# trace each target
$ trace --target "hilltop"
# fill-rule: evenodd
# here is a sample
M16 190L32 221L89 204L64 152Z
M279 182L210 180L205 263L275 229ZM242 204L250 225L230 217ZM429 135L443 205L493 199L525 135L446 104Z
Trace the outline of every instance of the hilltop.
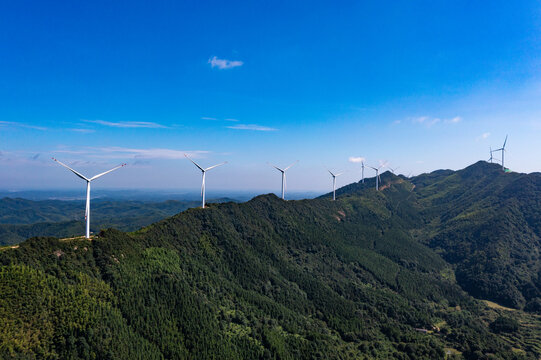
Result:
M339 199L333 203L326 195L317 199L285 202L273 195L261 195L245 203L211 204L208 209L193 208L128 234L111 228L88 240L35 237L20 244L19 248L0 251L0 357L101 358L151 359L174 358L270 358L382 359L397 358L442 359L447 356L496 359L535 358L541 357L540 320L534 313L539 296L539 258L534 249L539 247L539 196L541 188L538 174L503 174L490 164L478 163L459 171L441 171L408 179L388 173L382 174L382 191L374 191L372 179L338 189ZM512 310L481 302L473 297L491 299L519 310ZM508 293L479 285L496 283Z

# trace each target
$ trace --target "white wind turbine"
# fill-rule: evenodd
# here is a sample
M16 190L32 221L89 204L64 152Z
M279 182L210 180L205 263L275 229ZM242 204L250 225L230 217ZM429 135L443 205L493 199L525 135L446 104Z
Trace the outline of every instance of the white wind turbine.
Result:
M337 177L343 174L343 173L344 172L335 174L331 172L331 171L327 169L327 170L330 174L332 176L333 188L333 202L336 198L335 194L336 186L336 177Z
M494 152L501 151L501 158L502 166L502 170L505 171L504 160L505 147L508 135L507 134L504 142L502 148L494 150L492 151Z
M493 161L493 152L490 146L490 155L489 162L492 163Z
M379 170L386 165L382 164L377 168L370 166L368 166L376 171L376 191L380 190L379 189L379 181L381 181L379 174Z
M205 208L205 182L206 172L212 169L225 164L228 162L224 162L216 165L211 166L207 168L203 168L189 157L187 154L184 154L186 158L187 158L198 168L202 171L202 184L201 188L202 204L202 208Z
M282 188L281 197L284 201L285 199L286 181L286 171L298 162L298 160L287 167L286 167L287 168L282 169L274 165L270 164L268 164L281 172L282 176Z
M399 169L399 167L394 168L388 167L392 174L395 175L396 175L395 171Z
M71 171L76 175L87 182L86 201L85 219L86 221L86 238L89 239L90 237L90 182L104 175L122 167L126 165L125 163L118 166L112 169L94 176L90 178L84 176L70 167L54 158L51 158L56 162L65 167Z
M364 161L361 162L362 179L362 183L364 183L364 167L365 169Z

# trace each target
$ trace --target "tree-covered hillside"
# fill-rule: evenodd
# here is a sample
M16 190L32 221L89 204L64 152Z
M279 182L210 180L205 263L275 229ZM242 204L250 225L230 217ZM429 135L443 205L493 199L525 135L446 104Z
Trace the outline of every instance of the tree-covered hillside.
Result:
M529 311L541 312L541 173L529 174L503 173L499 165L480 162L457 172L422 175L412 179L417 199L423 210L422 214L423 222L418 231L419 239L433 248L454 266L458 283L473 296L488 299L515 308L524 308Z
M115 359L430 359L458 358L473 359L538 359L541 355L541 322L539 316L476 300L459 287L462 261L452 261L453 249L460 248L458 239L445 235L445 222L451 225L460 214L468 214L476 201L488 207L479 191L467 192L468 171L485 171L486 164L477 164L453 178L459 171L420 176L411 181L385 172L381 192L374 191L371 181L342 188L335 203L325 196L314 200L284 201L273 195L260 196L246 203L226 203L191 209L129 234L110 228L89 240L79 239L33 238L13 247L1 248L0 257L0 358ZM522 216L534 230L535 209L520 202ZM502 179L501 191L524 176L515 173L516 180ZM438 239L449 239L448 249L441 247ZM469 207L457 199L471 199ZM496 178L510 174L493 173ZM478 250L467 256L478 256ZM489 271L479 273L489 277Z

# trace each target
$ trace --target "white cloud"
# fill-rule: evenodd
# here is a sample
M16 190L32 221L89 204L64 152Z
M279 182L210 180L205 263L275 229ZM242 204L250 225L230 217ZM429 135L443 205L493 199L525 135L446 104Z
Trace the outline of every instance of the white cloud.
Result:
M23 123L7 121L0 121L0 127L4 126L7 127L19 127L31 129L44 131L48 130L48 128L39 126L25 124Z
M219 69L229 69L242 66L244 64L242 61L234 60L235 61L224 59L220 59L215 56L208 60L208 63L212 65L211 66L212 68L216 67Z
M239 120L232 118L227 118L223 120L233 122L238 122Z
M80 128L71 128L73 129L68 129L71 131L81 133L93 133L96 131L92 129Z
M447 122L450 123L456 123L454 124L461 122L462 120L463 119L459 116L457 116L451 119L445 121Z
M429 117L427 116L422 116L420 117L412 118L412 121L415 123L423 123L429 119Z
M154 122L126 121L124 122L114 122L99 120L83 120L83 121L111 127L126 128L166 128L168 127Z
M146 148L110 147L87 147L76 149L62 146L58 149L51 152L54 153L60 153L75 156L78 158L89 159L143 159L184 159L184 153L196 158L209 153L209 151L199 150L180 150L161 148Z
M269 127L252 124L237 124L239 125L227 126L226 127L226 128L238 130L243 130L262 131L276 131L279 129Z
M462 117L458 116L448 119L443 119L435 117L425 116L419 116L421 117L416 117L410 118L413 123L422 124L428 127L430 127L439 123L457 124L458 123L462 121Z
M476 141L484 140L488 138L491 134L490 132L486 132L480 135L481 136L476 137Z
M214 121L218 120L217 118L209 117L201 117L202 120L210 120Z
M352 157L349 157L348 161L354 163L360 163L365 161L366 159L363 157L356 157L350 156Z
M103 148L97 148L102 152L111 154L115 154L115 157L124 156L130 157L138 159L183 159L185 158L184 154L188 154L188 155L193 157L197 157L204 154L209 153L208 151L197 150L193 151L185 150L178 150L157 148L143 149L134 148L116 147L105 147Z

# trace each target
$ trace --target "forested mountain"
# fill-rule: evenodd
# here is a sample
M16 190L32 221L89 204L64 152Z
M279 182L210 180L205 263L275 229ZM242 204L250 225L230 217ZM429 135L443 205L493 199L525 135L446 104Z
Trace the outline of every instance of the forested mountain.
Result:
M373 190L373 179L339 189L339 200L332 202L327 195L317 199L285 202L273 195L263 195L244 203L213 204L206 209L193 208L129 234L110 228L89 241L81 239L34 238L0 252L0 358L125 359L319 359L433 359L454 358L479 359L538 359L541 355L541 323L535 306L539 287L539 196L540 186L537 175L503 174L490 164L479 163L458 172L442 171L409 179L384 173L382 191ZM474 299L471 295L498 300L487 285L495 281L524 299L511 305L531 311L506 309ZM517 228L518 234L507 229L507 225ZM485 278L479 285L471 281ZM468 285L483 292L476 294Z
M418 201L423 209L422 214L423 222L427 225L419 227L419 239L433 248L455 267L457 282L473 296L492 300L507 306L541 312L541 173L526 174L510 173L503 173L499 165L480 162L465 169L452 173L441 173L422 176L412 179Z
M41 200L37 201L18 198L6 198L0 199L0 245L13 245L33 236L45 236L68 237L84 233L84 213L85 205L84 201ZM125 231L133 231L192 207L200 206L200 201L191 201L172 200L160 202L93 199L91 204L92 212L91 231L96 232L103 228L113 227ZM220 198L209 201L218 202L230 201L233 199Z

